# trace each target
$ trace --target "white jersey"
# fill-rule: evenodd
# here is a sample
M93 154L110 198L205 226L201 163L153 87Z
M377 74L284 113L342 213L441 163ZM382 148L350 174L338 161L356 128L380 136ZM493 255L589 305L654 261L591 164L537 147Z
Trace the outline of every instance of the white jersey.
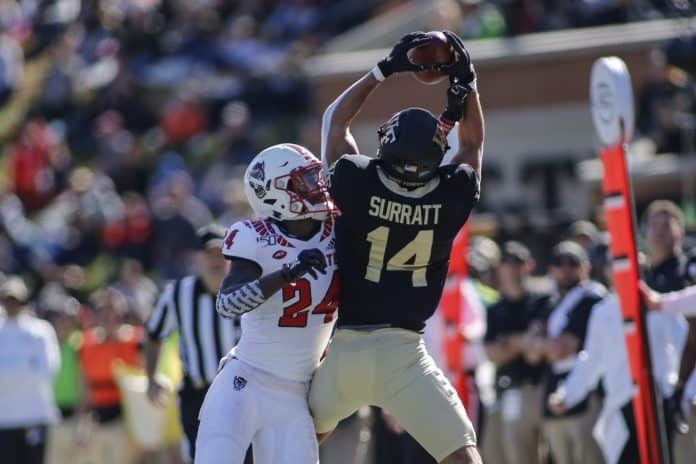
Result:
M259 265L263 275L278 271L283 265L295 262L300 252L307 249L316 248L325 254L327 262L326 275L318 274L317 280L307 274L294 283L287 285L255 309L243 315L241 319L242 334L237 346L230 351L237 358L250 365L284 379L302 382L309 381L327 346L337 317L336 311L339 293L339 284L334 257L335 249L333 219L328 219L317 234L306 242L286 235L270 220L237 222L230 227L221 250L226 257L247 259Z

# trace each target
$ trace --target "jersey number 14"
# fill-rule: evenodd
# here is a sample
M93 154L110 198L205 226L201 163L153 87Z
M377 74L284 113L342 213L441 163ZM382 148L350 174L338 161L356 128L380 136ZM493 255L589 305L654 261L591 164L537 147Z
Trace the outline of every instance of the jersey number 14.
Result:
M426 271L431 255L434 230L423 230L418 232L414 239L408 243L386 262L386 271L403 271L412 273L412 287L427 287ZM365 274L365 279L376 283L380 282L384 266L385 257L390 231L389 227L380 226L370 232L367 236L367 240L370 244L369 258Z

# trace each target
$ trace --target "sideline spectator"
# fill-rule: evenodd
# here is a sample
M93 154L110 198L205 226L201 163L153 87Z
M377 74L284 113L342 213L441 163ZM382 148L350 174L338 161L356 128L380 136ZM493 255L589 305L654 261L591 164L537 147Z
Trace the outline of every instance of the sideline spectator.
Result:
M29 295L27 287L22 279L12 275L0 285L0 303L5 311L0 314L0 455L4 462L16 464L42 464L44 460L47 426L57 420L58 414L52 392L52 383L60 362L58 347L55 331L47 322L35 317L25 306Z
M127 302L124 296L115 289L110 288L94 293L90 299L90 304L94 312L95 326L84 333L83 340L78 353L82 370L88 386L89 402L96 424L89 439L91 456L97 464L128 464L132 462L134 451L127 435L122 412L120 391L116 385L113 368L115 363L120 362L133 366L140 366L139 347L142 337L140 328L123 324L123 318L127 310Z
M683 243L685 223L683 213L672 201L656 200L649 205L645 214L645 226L646 244L649 261L649 266L644 280L651 289L662 293L680 290L690 284L696 283L696 250L683 250ZM663 387L662 392L665 397L664 410L668 439L673 460L676 464L689 463L696 450L693 441L684 435L689 430L687 421L680 411L682 389L696 361L696 319L689 319L689 335L681 356L681 365L678 376L674 376L668 384Z
M549 408L556 414L561 414L575 405L589 394L601 380L603 389L603 407L593 429L593 435L600 445L607 464L631 464L639 461L638 448L633 409L631 401L635 392L630 372L627 350L624 343L617 344L617 337L625 332L620 305L616 293L612 292L592 309L585 344L572 371L555 392L549 398ZM677 376L679 364L679 356L686 340L687 327L684 321L651 311L646 317L648 341L651 348L651 361L654 377L661 391L671 391L669 386ZM607 283L613 283L611 259L607 257L605 269ZM628 430L627 436L621 430L624 425Z
M688 459L696 453L696 365L693 365L688 378L684 384L681 400L678 406L683 417L688 426L687 436L678 436L674 446L675 462L686 463ZM641 289L646 303L649 309L686 316L691 319L696 318L696 285L685 288L681 290L662 294L652 291L646 284L642 283ZM672 380L677 377L675 371L672 376ZM675 354L682 352L675 350ZM686 371L689 367L687 362Z
M590 395L601 379L604 393L603 407L593 429L593 435L599 444L607 464L631 464L639 461L634 415L631 401L635 391L629 370L628 356L624 343L615 343L624 330L617 294L612 292L594 306L588 323L587 336L577 362L568 375L548 398L548 406L553 414L561 415L578 404ZM614 282L609 260L605 268L606 282ZM626 435L621 432L622 424L626 429Z
M497 287L497 273L501 258L501 252L499 246L489 238L481 236L476 236L471 239L467 253L470 276L482 303L487 309L497 302L500 296ZM495 381L491 363L487 363L483 368L486 374L478 378L479 391L483 404L483 425L480 448L484 462L492 464L505 464L503 441L501 412L498 404L495 400Z
M529 289L528 280L535 264L528 249L519 242L509 241L503 245L499 276L501 299L488 310L488 326L485 338L486 355L496 366L496 388L502 415L502 442L507 464L539 463L542 433L541 409L542 393L541 386L545 365L541 358L533 359L527 355L529 344L542 335L550 311L548 295L534 293Z
M78 350L80 335L78 330L76 317L79 303L72 298L64 297L61 307L48 309L43 315L53 326L56 332L60 351L60 367L54 381L53 388L55 400L60 412L61 421L52 426L49 432L47 450L47 458L48 464L75 463L83 450L84 444L80 442L80 427L81 411L86 405L84 387L79 363Z
M586 464L602 462L601 453L591 434L591 430L597 416L597 399L591 393L575 406L556 416L547 406L549 397L567 376L577 362L577 354L582 349L586 336L588 322L593 306L603 298L606 292L605 288L599 284L588 280L589 272L589 263L587 255L580 245L574 242L565 241L558 244L553 250L550 273L557 286L558 293L552 302L553 308L548 320L548 331L547 338L541 347L543 354L549 362L543 396L543 430L549 445L551 454L556 464Z
M120 279L112 286L121 292L128 301L129 312L134 323L143 324L146 319L150 310L154 305L157 295L157 287L154 282L145 275L143 267L141 263L132 259L126 259L121 263Z

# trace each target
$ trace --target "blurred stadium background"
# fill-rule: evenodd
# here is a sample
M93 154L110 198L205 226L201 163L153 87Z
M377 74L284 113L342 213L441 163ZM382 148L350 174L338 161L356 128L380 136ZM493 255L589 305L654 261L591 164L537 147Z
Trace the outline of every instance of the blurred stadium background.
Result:
M483 190L471 230L500 242L516 238L531 247L540 278L544 275L552 244L592 222L602 231L599 151L589 109L589 74L594 59L612 54L623 58L631 72L636 100L638 134L628 150L638 214L654 199L671 199L684 210L691 245L696 228L696 8L692 0L5 0L0 1L0 272L23 277L29 286L29 305L40 316L50 311L69 312L78 329L93 325L90 295L107 287L117 288L129 301L123 321L139 326L145 321L164 282L192 272L197 228L214 221L226 226L250 213L240 180L247 163L263 146L292 140L318 152L321 112L334 97L381 58L402 34L415 30L454 30L464 37L476 67L487 128ZM356 136L367 155L377 150L376 125L403 106L421 106L438 113L444 105L444 85L426 86L405 75L378 89L356 122ZM353 428L324 451L328 463L373 462L371 454L377 445L370 430L367 410ZM173 462L175 451L163 458L157 449L142 453L142 462ZM171 431L170 445L176 448L176 431Z

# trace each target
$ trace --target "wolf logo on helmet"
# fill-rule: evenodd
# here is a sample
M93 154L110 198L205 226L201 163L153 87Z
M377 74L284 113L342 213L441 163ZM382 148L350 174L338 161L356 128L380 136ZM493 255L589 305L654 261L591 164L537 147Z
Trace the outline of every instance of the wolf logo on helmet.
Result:
M265 180L265 162L259 162L254 164L251 168L249 176L252 178L259 180L260 182L264 182Z

